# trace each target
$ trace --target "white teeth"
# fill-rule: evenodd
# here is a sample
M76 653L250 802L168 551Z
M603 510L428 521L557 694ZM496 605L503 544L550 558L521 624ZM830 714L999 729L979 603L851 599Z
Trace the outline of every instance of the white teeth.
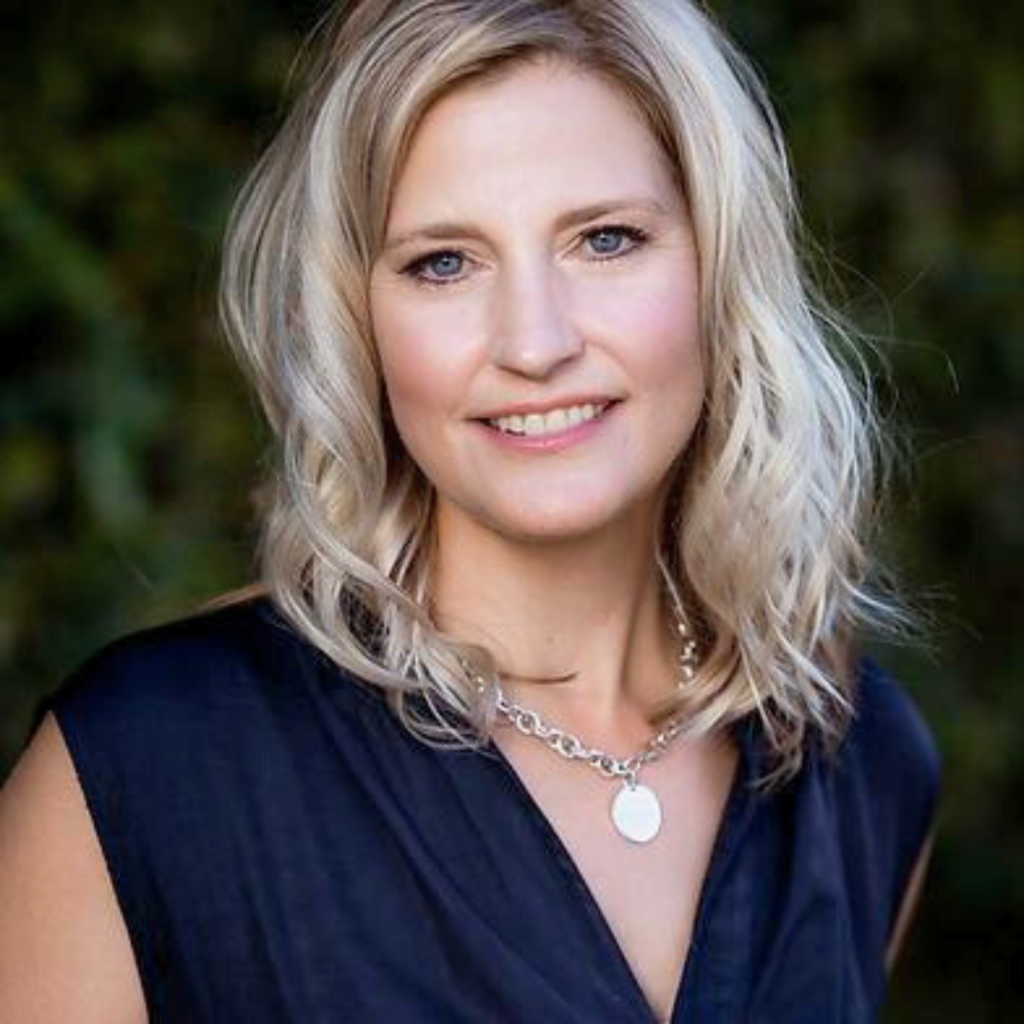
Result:
M524 428L526 436L536 436L545 432L545 424L546 416L539 414L528 414L524 420Z
M583 422L592 419L603 411L609 403L596 405L588 404L552 410L544 414L533 413L525 416L515 415L487 421L504 432L529 436L541 436L554 433L560 433Z
M543 426L545 431L565 431L568 421L567 414L564 409L557 409L548 413L543 419Z

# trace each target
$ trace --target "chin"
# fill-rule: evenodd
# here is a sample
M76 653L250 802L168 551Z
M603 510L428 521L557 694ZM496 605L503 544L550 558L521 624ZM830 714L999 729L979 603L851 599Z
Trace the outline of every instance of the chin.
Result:
M520 507L514 510L496 510L481 517L489 529L510 540L522 543L548 544L581 540L598 534L628 516L628 508L611 505L583 507L576 501L571 508L535 506L527 510Z

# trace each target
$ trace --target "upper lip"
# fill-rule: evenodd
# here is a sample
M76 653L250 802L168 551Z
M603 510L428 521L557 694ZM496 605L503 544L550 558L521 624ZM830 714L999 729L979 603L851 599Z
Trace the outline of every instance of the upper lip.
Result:
M541 401L515 403L481 415L478 419L496 419L515 415L542 414L555 409L575 406L592 405L599 406L609 404L620 400L610 396L601 394L589 393L588 394L572 395Z

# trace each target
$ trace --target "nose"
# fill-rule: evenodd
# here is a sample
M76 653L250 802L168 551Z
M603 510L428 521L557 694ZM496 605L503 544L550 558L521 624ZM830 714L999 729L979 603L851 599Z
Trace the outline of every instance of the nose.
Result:
M584 347L582 335L574 327L568 299L553 267L536 263L530 266L510 269L496 297L495 310L493 360L499 367L523 376L546 379L561 365L579 355Z

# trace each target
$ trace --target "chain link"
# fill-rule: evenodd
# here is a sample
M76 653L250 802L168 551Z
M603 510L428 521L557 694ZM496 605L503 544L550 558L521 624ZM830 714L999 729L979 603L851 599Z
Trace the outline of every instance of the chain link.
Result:
M546 724L536 712L507 699L503 694L498 693L497 710L505 717L523 734L539 738L559 754L569 760L582 760L608 778L620 778L633 780L643 766L660 758L683 726L682 716L672 720L637 753L627 758L621 759L597 748L589 748L576 736L558 727Z
M644 766L662 757L673 740L683 728L683 716L675 717L637 752L629 757L621 759L597 748L588 747L576 736L556 726L547 724L538 713L506 698L496 677L494 683L497 689L497 709L520 733L538 738L566 759L583 761L608 778L622 778L634 785L638 773ZM696 641L690 638L684 620L679 620L677 626L683 641L679 661L681 671L680 688L692 679L699 663ZM474 680L482 693L487 685L483 677L476 675Z

